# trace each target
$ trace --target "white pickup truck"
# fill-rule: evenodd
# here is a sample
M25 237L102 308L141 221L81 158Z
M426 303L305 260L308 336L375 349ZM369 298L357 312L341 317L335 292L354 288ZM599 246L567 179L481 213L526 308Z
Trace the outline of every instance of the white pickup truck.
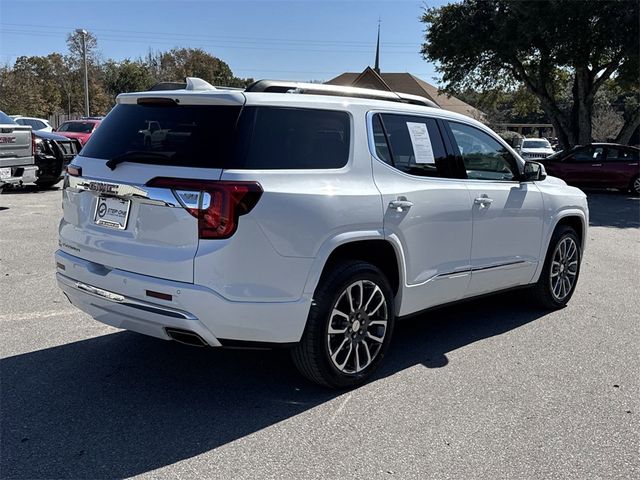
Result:
M31 183L36 181L38 168L35 164L33 147L32 132L31 126L18 125L15 121L0 111L0 192L7 184L14 185L19 185L25 183Z

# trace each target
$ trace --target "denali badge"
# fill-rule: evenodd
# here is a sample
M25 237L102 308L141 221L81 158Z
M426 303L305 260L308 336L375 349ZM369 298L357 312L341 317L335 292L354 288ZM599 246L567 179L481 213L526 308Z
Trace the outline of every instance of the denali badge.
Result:
M101 192L99 193L117 194L118 189L118 185L111 184L100 182L92 181L88 183L88 189L92 191Z

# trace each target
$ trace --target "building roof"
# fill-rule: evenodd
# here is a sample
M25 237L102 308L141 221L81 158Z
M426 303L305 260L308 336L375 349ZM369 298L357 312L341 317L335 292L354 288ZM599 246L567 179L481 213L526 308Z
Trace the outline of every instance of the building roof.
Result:
M409 73L378 73L368 66L362 73L346 72L324 83L334 85L349 86L401 92L425 97L433 101L443 109L469 116L480 121L484 116L483 112L455 97L439 93L438 88Z

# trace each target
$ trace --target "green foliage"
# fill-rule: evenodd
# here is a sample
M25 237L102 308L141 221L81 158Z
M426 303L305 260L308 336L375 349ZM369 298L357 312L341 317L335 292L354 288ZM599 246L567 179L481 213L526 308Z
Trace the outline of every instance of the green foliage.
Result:
M155 82L147 65L141 61L132 61L128 59L121 62L116 62L112 60L108 61L102 66L104 87L111 98L114 99L119 93L141 91L146 90L152 86Z
M475 90L469 89L459 92L457 92L456 96L467 103L474 106L484 112L488 123L492 124L509 123L547 123L548 121L538 99L525 88L521 86L518 88L506 90L496 88L480 92Z
M111 59L101 62L96 36L88 32L86 36L87 62L91 115L104 115L112 108L119 93L145 90L159 81L183 81L186 76L197 76L215 85L244 87L254 80L236 78L226 63L201 49L176 48L166 52L150 52L145 59L116 61ZM13 66L0 67L0 110L12 114L46 117L59 113L80 114L84 111L84 71L81 33L73 32L67 36L68 55L53 53L47 56L18 57Z
M638 60L640 56L639 31L639 2L635 0L548 0L526 1L490 0L462 0L464 1L426 10L421 18L428 28L422 50L424 58L437 63L445 84L445 92L454 93L471 89L483 92L494 90L510 91L522 85L538 99L541 107L555 126L564 147L591 141L591 117L596 93L607 79L613 78L627 89L638 88Z

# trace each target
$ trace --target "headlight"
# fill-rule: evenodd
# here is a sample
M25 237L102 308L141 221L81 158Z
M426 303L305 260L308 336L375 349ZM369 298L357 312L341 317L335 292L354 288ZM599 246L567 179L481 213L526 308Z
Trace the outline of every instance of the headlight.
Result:
M43 154L43 155L47 153L47 147L44 141L40 139L37 139L35 143L36 153L39 154Z

